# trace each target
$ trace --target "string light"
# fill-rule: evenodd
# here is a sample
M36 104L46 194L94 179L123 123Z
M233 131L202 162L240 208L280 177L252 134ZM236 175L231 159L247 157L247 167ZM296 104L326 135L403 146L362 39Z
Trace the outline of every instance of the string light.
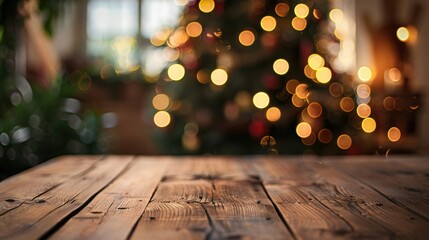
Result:
M361 125L364 132L369 133L371 133L375 131L376 127L376 123L374 119L369 117L363 120Z
M281 112L279 108L275 107L270 107L266 112L266 116L267 120L271 122L275 122L279 120L281 117Z
M361 81L366 82L370 81L372 78L372 72L370 68L366 66L363 66L359 68L358 72L358 76Z
M350 148L352 144L352 140L350 136L346 134L341 134L337 139L337 146L341 149L346 150Z
M289 68L289 63L284 59L277 59L273 64L273 69L277 74L282 75L286 74L288 72Z
M299 31L303 31L306 27L307 26L307 22L306 19L297 17L293 18L292 22L292 26L295 30Z
M174 81L179 81L183 78L185 74L185 70L183 66L180 64L173 64L168 68L167 73L170 79Z
M316 77L317 81L324 84L328 83L331 79L332 77L332 73L330 69L326 67L320 67L316 72Z
M299 18L303 18L302 19L307 17L309 13L309 9L308 6L302 3L296 5L294 11L295 15Z
M219 86L223 85L227 82L228 76L227 72L223 69L215 69L211 74L211 79L214 84Z
M253 103L257 108L262 109L268 106L270 101L269 95L264 92L257 92L253 97Z
M401 132L398 127L393 127L389 129L387 134L388 138L391 142L396 142L400 140L401 136Z
M215 3L214 0L202 0L200 1L198 6L201 11L205 13L209 13L212 12L215 7Z
M306 138L309 137L312 132L312 129L309 123L305 122L302 122L297 125L296 130L297 135L302 138Z
M170 114L168 112L164 111L159 111L155 114L154 119L154 121L155 125L161 128L163 128L169 125L171 120Z
M190 22L186 27L186 33L191 37L197 37L201 35L202 31L202 27L200 23L196 22Z
M275 18L271 16L266 16L261 19L260 24L263 30L269 32L274 30L277 24Z
M244 46L250 46L254 43L255 39L255 36L252 31L248 30L243 30L239 35L239 42Z
M396 34L398 39L403 42L407 42L408 41L410 37L410 33L408 29L405 27L401 27L397 29Z

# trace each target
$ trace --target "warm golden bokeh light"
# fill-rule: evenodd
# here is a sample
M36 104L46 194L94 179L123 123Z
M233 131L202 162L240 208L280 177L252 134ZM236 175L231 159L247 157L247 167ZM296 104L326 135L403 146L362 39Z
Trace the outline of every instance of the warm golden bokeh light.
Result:
M402 75L399 69L397 68L392 68L388 70L388 76L391 81L395 82L399 82L401 80L402 76Z
M295 30L299 31L303 31L306 27L307 26L307 22L306 19L297 17L293 18L292 22L292 26Z
M260 141L260 145L264 147L271 147L276 145L276 141L274 137L267 135L268 136L264 136Z
M309 146L313 145L316 142L317 138L314 132L310 132L312 133L306 138L302 138L301 140L304 145Z
M358 69L358 78L362 81L367 82L371 80L372 78L372 72L370 68L366 66L363 66Z
M304 68L304 72L305 76L313 80L315 80L316 76L316 71L312 69L309 65L306 65Z
M320 55L316 54L311 54L308 58L308 64L313 70L317 70L322 67L324 66L325 62L323 58Z
M200 10L205 13L210 13L215 8L215 4L214 0L201 0L198 5Z
M197 37L201 35L202 31L202 25L200 23L196 22L190 22L186 27L186 33L191 37Z
M328 129L321 129L318 134L318 138L321 143L326 143L324 144L331 142L332 140L332 132Z
M152 100L153 107L158 110L164 110L168 107L170 103L170 99L169 99L168 95L164 94L157 94Z
M356 89L356 93L358 96L359 97L364 99L369 97L371 93L371 90L369 86L365 84L359 84L357 88Z
M254 43L255 39L255 36L252 31L248 30L243 30L239 35L239 42L244 46L250 46Z
M166 61L172 62L177 60L179 58L180 54L179 50L175 48L165 47L167 48L164 48L162 53L163 57Z
M257 92L253 97L253 103L257 108L262 109L268 106L270 101L270 99L267 93L263 92Z
M266 116L267 120L271 122L275 122L279 120L281 117L281 112L279 108L275 107L270 107L266 112Z
M332 77L332 73L330 69L326 67L321 67L323 68L319 68L316 72L316 77L317 81L324 84L328 83L331 79Z
M305 102L305 100L298 97L297 94L293 94L291 101L294 106L298 108L304 106Z
M205 84L209 83L210 79L207 72L204 70L202 69L198 71L196 76L199 83L200 82L201 84Z
M270 16L266 16L261 19L260 24L263 30L269 32L274 30L277 24L276 19L274 17Z
M387 134L388 138L391 142L396 142L400 140L401 136L401 132L397 127L393 127L389 129Z
M371 114L371 109L369 105L365 104L359 104L356 110L357 113L360 118L366 118L370 116Z
M308 86L307 84L300 84L296 87L295 91L295 95L299 98L302 99L306 99L308 96L309 95Z
M351 112L354 108L355 104L352 98L348 97L345 97L341 99L340 104L341 109L345 112Z
M185 68L180 64L173 64L168 68L167 73L170 79L174 81L178 81L182 79L184 77L185 73Z
M309 123L305 122L302 122L297 125L296 130L297 135L302 138L306 138L309 137L312 132L312 129Z
M346 134L341 134L337 139L337 146L341 149L345 150L350 148L352 144L352 140L350 136Z
M277 74L282 75L286 74L288 72L289 68L289 63L284 59L277 59L273 64L273 69Z
M238 106L243 109L249 109L251 107L252 99L251 101L251 96L248 92L244 91L241 91L237 93L235 97L235 101Z
M153 46L160 46L164 44L168 37L166 33L160 31L155 33L150 37L150 41Z
M303 18L302 19L307 17L309 13L309 7L306 5L302 3L295 5L294 11L295 15L299 18Z
M219 86L223 85L227 82L228 76L227 72L223 69L215 69L211 74L211 80L214 84Z
M336 23L340 23L343 19L343 12L339 9L332 9L329 14L329 18L332 19L330 20Z
M409 30L405 27L401 27L397 29L396 34L398 39L403 42L407 42L409 40L410 36Z
M288 13L290 8L288 7L290 6L285 3L278 3L275 8L275 11L277 15L281 17L285 17Z
M155 114L154 119L154 121L155 125L161 128L168 126L170 124L171 118L169 113L165 111L159 111Z
M286 85L286 89L288 93L293 94L295 93L296 88L300 83L300 82L294 79L290 79L292 80L287 81Z
M308 105L307 110L308 115L313 118L317 118L321 116L323 109L322 111L322 106L317 102L313 102Z
M375 131L376 127L376 123L374 119L369 117L364 119L363 120L361 126L364 132L365 131L367 133L371 133Z

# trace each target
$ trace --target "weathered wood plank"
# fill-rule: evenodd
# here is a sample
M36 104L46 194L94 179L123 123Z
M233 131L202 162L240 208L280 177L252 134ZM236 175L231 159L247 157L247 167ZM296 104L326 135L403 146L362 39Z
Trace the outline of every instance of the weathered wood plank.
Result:
M84 204L93 196L108 184L128 165L132 158L130 157L118 157L112 156L96 162L94 166L87 172L55 187L31 200L27 200L20 206L0 216L0 238L27 239L33 239L42 237L64 219L78 209ZM78 168L79 162L75 162L74 167ZM63 162L60 161L53 164L60 164Z
M95 197L88 205L72 218L50 238L55 239L126 239L135 224L141 216L153 194L158 183L161 179L168 163L168 159L145 157L139 157L133 161L125 172L117 179Z
M427 220L429 220L429 177L421 167L415 170L414 165L422 166L422 164L409 164L415 161L412 159L402 159L405 161L387 161L383 159L375 158L366 158L362 159L358 159L343 161L342 160L324 161L329 165L338 169L365 183L370 187L384 195L391 201L406 208L423 217Z
M49 161L36 167L30 169L18 175L9 178L1 182L0 183L0 216L9 211L21 205L26 201L31 201L40 195L65 182L71 179L86 173L101 156L82 156L76 161L76 157L70 156L64 156Z
M214 238L226 239L230 238L269 239L292 239L293 237L276 211L272 203L266 193L257 173L252 164L254 157L238 158L215 157L207 159L207 168L212 179L212 188L213 199L211 203L205 205L209 218L212 219L212 231L211 236Z
M194 180L170 180L160 183L154 196L147 207L134 232L131 239L203 239L212 231L206 213L202 204L211 201L211 185L209 181L202 179L196 179Z
M331 238L330 236L372 238L388 238L394 236L402 238L409 236L423 237L428 234L427 226L428 222L424 219L394 204L378 193L369 187L330 167L313 160L286 161L278 160L261 161L257 166L263 174L269 179L266 183L268 192L273 199L294 232L298 236L302 235L313 238ZM329 228L321 230L310 226L309 228L299 224L294 225L295 219L300 218L303 212L283 211L285 202L280 200L270 185L281 185L285 188L294 187L307 195L311 194L317 201L323 205L326 209L318 208L322 212L328 210L332 216L325 221L343 221L350 226L350 230L345 228L339 231ZM298 203L303 200L298 198L286 203ZM326 231L332 232L326 235ZM324 215L316 217L319 219Z

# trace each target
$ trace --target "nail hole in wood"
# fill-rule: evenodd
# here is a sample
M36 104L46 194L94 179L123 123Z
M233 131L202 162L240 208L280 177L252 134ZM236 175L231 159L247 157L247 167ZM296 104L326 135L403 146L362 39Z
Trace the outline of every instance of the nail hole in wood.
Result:
M38 203L44 203L47 201L43 199L36 199L35 202Z
M15 200L13 199L7 199L4 201L9 202L15 202Z
M128 209L127 207L118 207L117 209L121 210Z
M101 214L103 212L99 211L91 211L91 213L96 214Z

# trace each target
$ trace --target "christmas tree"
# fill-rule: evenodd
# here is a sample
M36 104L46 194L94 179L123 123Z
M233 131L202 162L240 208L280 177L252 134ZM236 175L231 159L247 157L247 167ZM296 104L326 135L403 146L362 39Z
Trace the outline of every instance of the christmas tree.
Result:
M329 48L338 45L338 33L334 34L333 19L340 17L341 13L338 9L331 11L328 1L289 1L241 0L227 1L201 0L188 2L179 25L175 28L155 33L151 40L152 44L163 47L165 58L172 62L161 75L153 100L155 124L162 129L158 133L167 152L172 153L212 153L216 154L241 153L303 153L307 151L319 154L337 154L369 151L364 145L356 149L351 140L362 133L361 120L369 116L368 109L364 107L361 117L356 111L355 85L349 76L335 71L332 65L336 56Z

